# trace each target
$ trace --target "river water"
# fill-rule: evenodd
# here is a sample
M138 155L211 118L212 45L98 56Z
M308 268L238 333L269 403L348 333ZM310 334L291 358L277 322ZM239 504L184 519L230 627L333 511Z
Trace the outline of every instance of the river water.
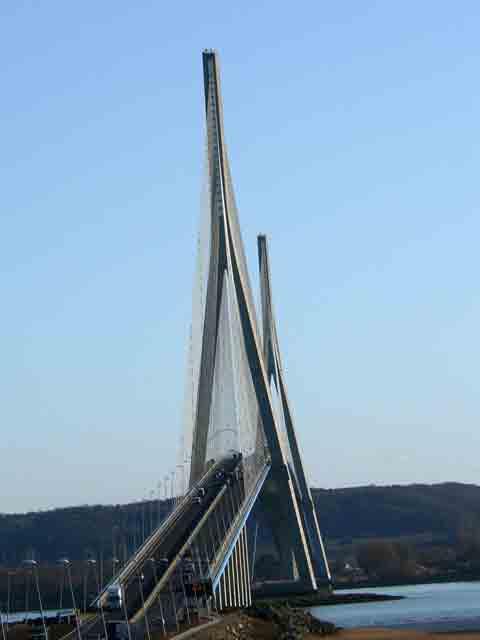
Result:
M402 600L319 606L311 609L312 613L319 618L330 621L345 628L356 627L397 627L414 628L435 631L480 630L480 582L458 582L454 583L419 585L350 590L349 593L363 593L367 592L403 596ZM347 592L342 590L339 594Z
M23 612L12 612L8 617L9 624L14 624L21 622L41 619L41 614L38 609L33 611ZM71 616L75 613L73 609L48 609L43 611L46 618L53 618L61 615L62 617ZM7 614L4 612L0 612L0 618L3 622L7 623Z
M436 631L471 630L480 630L480 582L458 582L452 583L389 587L348 590L348 593L374 593L404 596L400 600L319 606L311 609L312 613L321 619L328 620L342 627L396 627L413 628ZM25 613L10 614L10 622L13 623L25 618ZM28 613L29 618L37 618L41 615L37 610ZM47 616L56 615L58 611L44 611ZM72 609L62 610L63 615L73 613ZM338 593L347 593L345 589ZM6 617L4 612L4 622Z

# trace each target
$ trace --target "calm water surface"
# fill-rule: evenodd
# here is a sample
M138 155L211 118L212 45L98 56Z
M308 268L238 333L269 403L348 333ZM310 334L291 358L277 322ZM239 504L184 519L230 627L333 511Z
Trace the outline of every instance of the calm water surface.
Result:
M377 593L404 596L403 600L313 607L312 613L322 619L331 621L342 627L405 627L432 630L480 630L480 582L456 583L375 588L369 589L348 590L352 593Z
M27 620L36 620L42 618L39 609L31 611L25 612L17 612L11 613L8 617L9 622L13 624ZM64 616L71 615L74 613L73 609L45 609L44 612L45 617L52 617L56 616L60 614ZM5 611L2 613L0 610L0 618L3 622L7 622L7 616Z

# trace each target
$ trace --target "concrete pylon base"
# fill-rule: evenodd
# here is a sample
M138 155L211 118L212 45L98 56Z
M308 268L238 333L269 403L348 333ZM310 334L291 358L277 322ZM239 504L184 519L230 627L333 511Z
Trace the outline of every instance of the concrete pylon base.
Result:
M275 564L275 568L272 572L276 579L266 577L254 569L253 587L257 589L263 584L268 584L268 592L303 594L316 592L317 586L311 561L301 523L301 517L288 470L285 466L272 467L258 498L252 516L256 528L260 530L259 554L256 553L257 541L250 542L250 548L255 550L255 557L252 557L252 562L266 562L270 557Z

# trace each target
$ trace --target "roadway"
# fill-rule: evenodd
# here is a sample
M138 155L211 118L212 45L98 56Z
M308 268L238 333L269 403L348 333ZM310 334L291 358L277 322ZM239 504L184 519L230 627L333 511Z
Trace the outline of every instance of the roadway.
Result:
M172 565L176 566L182 551L185 560L193 566L198 578L209 579L209 566L206 552L200 566L199 557L201 549L193 556L191 549L186 554L184 549L192 535L220 497L230 479L240 477L236 473L241 461L241 456L233 455L212 465L195 486L193 486L168 517L149 537L99 595L94 604L101 611L80 626L80 638L104 636L106 627L113 623L130 621L141 610L146 610L145 603L161 580L168 574L169 595L175 598L179 591L185 589L183 573L181 578L172 571ZM108 611L107 588L115 584L121 586L124 600L122 610ZM172 619L176 607L167 599L166 603L170 610L169 616L164 609L161 617ZM156 605L152 610L152 618L160 613ZM75 632L70 634L71 640L75 639Z

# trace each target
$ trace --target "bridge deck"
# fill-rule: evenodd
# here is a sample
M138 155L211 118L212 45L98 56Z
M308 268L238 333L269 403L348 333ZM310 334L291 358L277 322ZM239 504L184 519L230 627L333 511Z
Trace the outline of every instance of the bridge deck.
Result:
M261 469L257 481L249 490L245 490L243 458L238 454L233 454L213 464L181 501L170 515L133 555L123 568L99 595L95 603L101 613L82 626L80 636L84 638L102 634L111 623L124 623L131 637L130 624L139 623L146 627L159 625L166 629L177 626L181 617L190 617L191 610L200 608L221 588L218 604L219 608L247 602L249 593L248 558L244 528L247 517L268 472L268 465ZM115 585L121 589L122 598L121 607L111 610L107 588ZM233 555L236 563L222 585L221 580ZM225 596L232 589L232 596Z

